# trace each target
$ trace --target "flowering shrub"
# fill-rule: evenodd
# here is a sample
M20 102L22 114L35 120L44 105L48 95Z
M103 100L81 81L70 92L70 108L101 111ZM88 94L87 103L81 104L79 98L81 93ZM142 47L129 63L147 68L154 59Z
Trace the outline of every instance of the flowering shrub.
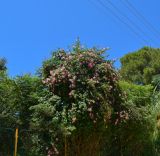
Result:
M63 50L59 50L53 54L52 58L44 62L42 70L43 82L49 89L51 95L46 97L46 96L41 99L40 104L33 107L32 109L36 110L35 112L35 116L38 116L39 120L43 120L47 118L48 124L46 121L44 126L46 127L50 134L52 142L50 148L48 148L48 151L56 151L52 149L59 149L59 155L64 154L63 146L65 143L63 138L66 136L67 138L67 147L68 155L75 155L72 153L78 153L79 149L81 152L78 154L82 156L87 154L87 152L91 152L93 156L100 152L101 147L104 142L102 134L106 131L106 127L112 122L115 126L124 119L126 119L125 112L122 108L122 94L118 84L119 77L116 71L113 66L113 61L109 60L105 60L105 57L103 55L106 49L100 50L94 48L92 49L83 49L79 47L75 47L69 54ZM76 147L72 147L75 143ZM41 125L39 122L37 125ZM57 142L54 140L58 140ZM62 145L61 147L58 145Z
M98 120L106 122L111 118L112 110L119 111L120 109L121 96L121 92L117 84L118 80L118 75L116 71L113 67L113 62L109 60L106 61L102 55L105 50L88 49L86 50L82 50L78 52L64 53L66 52L62 50L55 53L53 53L52 59L47 61L44 63L43 72L44 78L42 82L48 86L53 94L61 98L61 109L66 108L65 113L67 113L67 119L72 123L78 122L79 120L86 119L87 115L95 124Z

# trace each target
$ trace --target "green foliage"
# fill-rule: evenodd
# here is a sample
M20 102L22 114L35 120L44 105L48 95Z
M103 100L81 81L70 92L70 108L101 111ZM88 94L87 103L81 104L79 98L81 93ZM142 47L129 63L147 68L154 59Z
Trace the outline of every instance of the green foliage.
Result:
M134 53L128 54L121 59L122 67L120 71L123 79L119 82L119 76L113 65L113 61L107 60L103 55L106 49L100 50L96 48L87 49L81 47L79 39L74 47L68 52L60 49L54 52L51 58L43 62L43 65L40 71L40 77L32 76L27 74L22 76L18 76L14 78L9 78L6 72L5 60L0 60L0 151L0 155L13 155L14 130L17 125L19 128L18 154L29 156L54 156L58 155L79 156L112 156L116 155L131 156L158 156L160 152L160 91L160 75L159 70L160 65L159 60L160 56L159 49L155 49L146 47ZM14 115L19 111L19 116Z
M14 79L16 91L18 93L17 102L17 107L18 105L17 111L20 112L20 116L19 117L20 121L20 125L24 128L28 129L31 115L31 113L29 109L32 106L37 104L38 102L38 95L36 94L40 93L40 89L42 88L42 83L40 79L36 77L32 77L29 75L25 75L23 76L19 76Z
M43 82L50 89L48 95L40 98L39 104L30 108L34 111L33 118L33 128L38 129L47 134L47 140L44 139L44 144L48 145L48 151L52 150L53 153L60 152L63 156L64 148L64 138L66 135L68 142L68 154L73 156L75 152L79 155L77 150L72 147L73 144L78 144L82 156L90 152L94 155L98 154L101 147L106 140L102 141L102 135L106 130L110 123L115 124L116 121L121 122L125 117L125 112L123 117L119 117L119 112L123 110L121 89L119 88L118 79L118 75L116 71L113 67L113 62L109 60L105 60L102 54L103 54L105 50L91 49L82 49L78 43L71 52L67 53L63 50L59 50L53 53L52 58L44 62L42 70ZM100 138L103 143L97 143L96 139ZM77 143L78 138L81 138L81 142ZM82 152L83 149L84 154Z
M0 72L3 71L5 71L7 69L6 66L6 59L4 58L0 58Z
M121 58L121 61L120 59L122 66L120 72L122 76L123 79L137 84L150 84L154 75L160 74L160 53L160 49L151 48L147 47L145 47L133 53L130 53Z
M3 148L8 149L13 146L14 139L15 138L10 135L14 136L14 131L17 126L21 129L29 130L30 129L31 111L28 109L32 106L38 104L38 93L40 93L40 91L42 84L40 79L36 77L32 77L28 75L21 76L14 78L16 79L10 79L3 71L0 76L0 127L1 133L0 137L1 136L0 140L3 141L3 146L0 147L2 148L0 151L4 151ZM25 143L22 144L24 138L20 138L19 141L19 150L21 150L22 146L25 146ZM18 118L16 115L17 111L19 114ZM3 153L4 156L7 153Z
M1 94L0 99L0 119L1 123L0 121L0 126L9 127L14 127L12 126L15 121L15 119L14 114L16 110L15 111L15 106L17 99L17 95L15 91L14 82L14 81L9 79L5 73L0 73L0 96ZM7 122L4 122L5 121Z
M152 85L155 86L155 91L160 91L160 74L153 76L152 81Z
M141 107L146 106L151 104L151 98L153 90L153 86L149 85L141 86L143 85L137 85L123 81L120 81L119 83L122 88L122 89L125 93L127 97L127 101L128 105L130 103L136 107Z
M11 128L14 128L16 124L16 120L17 120L15 116L16 109L17 93L15 92L14 81L9 79L5 73L4 72L0 72L0 145L1 143L0 150L2 155L6 155L7 153L11 154L12 153L11 148L13 148L12 146L13 142L14 130ZM10 147L10 149L8 148L6 147Z
M121 148L121 152L125 155L144 155L148 156L152 155L156 155L155 150L154 140L155 124L156 118L152 115L156 112L153 109L153 103L152 99L153 95L153 87L150 85L145 86L141 86L124 82L120 82L120 85L125 93L126 93L126 101L124 104L128 111L128 118L129 118L126 122L121 124L116 130L116 134L118 131L118 136L120 136L119 141L120 139Z

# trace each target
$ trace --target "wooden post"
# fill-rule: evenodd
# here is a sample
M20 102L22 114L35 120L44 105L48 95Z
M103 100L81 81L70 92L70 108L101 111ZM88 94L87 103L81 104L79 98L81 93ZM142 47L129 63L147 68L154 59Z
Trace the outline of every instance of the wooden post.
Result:
M18 128L16 128L15 135L15 143L14 156L17 156L17 151L18 139Z

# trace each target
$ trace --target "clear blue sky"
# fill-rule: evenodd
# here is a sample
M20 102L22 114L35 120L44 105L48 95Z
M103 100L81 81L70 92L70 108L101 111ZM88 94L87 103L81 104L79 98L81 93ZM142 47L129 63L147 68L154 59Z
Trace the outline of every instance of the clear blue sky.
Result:
M133 21L133 24L137 24L147 35L143 34L138 38L129 28L114 17L107 8L103 8L98 2L97 0L4 0L0 2L0 57L5 57L8 61L7 65L10 76L20 75L26 73L33 73L40 67L43 60L49 57L52 51L58 48L67 48L75 42L76 38L80 37L81 43L89 47L96 46L103 48L103 47L109 47L112 49L108 51L110 58L119 58L127 53L138 49L146 45L156 47L160 46L159 40L154 36L152 31L148 30L146 26L141 22L122 4L121 0L111 0L117 7ZM156 29L160 30L160 12L159 8L160 4L160 0L129 0L148 20ZM148 45L142 41L141 37L148 40ZM120 17L123 22L127 20L124 18ZM106 7L111 7L108 3ZM147 37L152 37L151 40ZM156 44L153 42L159 42ZM120 14L115 13L119 16Z

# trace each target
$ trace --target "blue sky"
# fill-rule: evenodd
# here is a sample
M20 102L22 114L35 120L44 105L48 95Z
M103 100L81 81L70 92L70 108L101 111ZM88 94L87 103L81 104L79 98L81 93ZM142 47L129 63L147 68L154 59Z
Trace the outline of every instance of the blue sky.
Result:
M64 48L66 49L74 43L77 37L80 37L82 44L89 47L96 46L101 48L106 47L112 48L107 52L113 59L122 57L126 53L134 51L146 45L154 47L159 47L160 45L159 38L154 35L154 32L149 29L140 21L123 5L122 1L127 1L125 0L111 0L113 4L117 6L132 22L132 27L135 24L143 30L144 34L138 33L141 37L137 37L128 27L114 17L112 13L107 9L107 7L112 8L106 1L106 7L105 9L98 2L98 0L22 0L4 0L0 2L0 57L5 57L8 61L7 65L10 76L21 75L27 73L34 73L41 65L43 60L47 59L50 55L52 51L58 48ZM129 0L152 25L158 30L160 31L160 13L159 8L160 4L160 0ZM121 20L128 23L126 19L118 13L115 14L120 17ZM143 42L143 39L147 40L147 43ZM116 66L120 66L118 62ZM111 8L114 12L115 9Z

